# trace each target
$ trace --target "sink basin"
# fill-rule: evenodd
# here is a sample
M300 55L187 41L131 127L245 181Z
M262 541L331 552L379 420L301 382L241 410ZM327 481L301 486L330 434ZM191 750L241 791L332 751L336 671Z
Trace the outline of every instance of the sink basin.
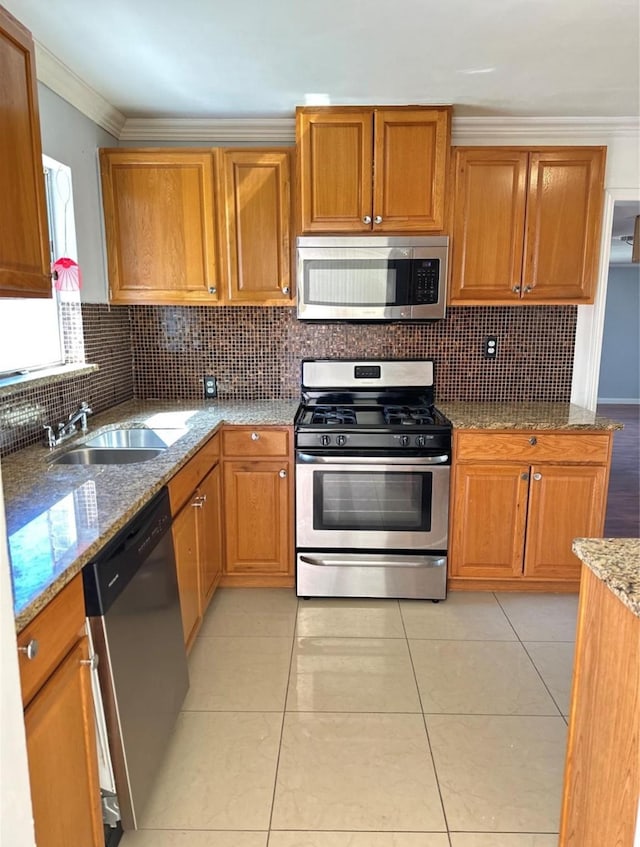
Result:
M124 449L141 448L156 448L162 451L175 442L185 433L187 429L155 429L132 428L128 429L113 429L91 438L86 441L84 446L90 448Z
M71 450L52 460L52 464L90 464L117 465L135 463L147 461L159 455L167 447L137 447L112 447L89 447L83 446Z

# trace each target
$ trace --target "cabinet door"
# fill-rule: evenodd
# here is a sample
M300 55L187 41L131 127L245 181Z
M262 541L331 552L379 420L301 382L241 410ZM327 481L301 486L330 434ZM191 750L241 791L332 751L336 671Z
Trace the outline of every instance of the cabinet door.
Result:
M246 574L288 575L292 569L290 470L289 461L256 461L252 462L228 461L224 463L224 501L226 536L226 551L225 574Z
M36 842L39 847L100 847L104 844L97 762L93 705L89 668L79 663L88 659L87 637L79 641L25 710L25 725Z
M451 302L518 304L520 296L527 184L528 152L510 149L474 148L459 148L455 151L454 166L454 208L452 234Z
M215 152L194 150L116 150L102 149L100 154L111 302L117 303L208 303L216 301L218 288L214 160Z
M445 184L450 136L450 114L448 109L376 109L374 115L374 175L373 230L379 232L441 231L444 226Z
M296 115L296 126L300 229L304 232L364 232L372 230L373 126L372 109L320 109L298 108Z
M471 464L457 466L454 473L453 513L451 519L452 533L450 551L450 576L485 578L519 578L522 574L529 467L521 465L509 465Z
M564 150L532 152L530 161L529 192L526 223L525 262L523 277L524 295L527 300L552 302L592 303L594 298L599 258L605 152L603 148L568 148Z
M204 499L202 508L198 513L198 518L200 522L200 543L199 547L200 575L200 613L203 614L220 579L222 567L221 501L221 474L220 465L217 465L207 476L198 488L198 494Z
M606 497L607 469L602 466L567 466L537 465L532 468L527 525L527 538L524 573L526 577L571 580L580 580L581 562L572 552L572 540L577 537L600 537L603 531Z
M224 150L222 162L222 184L224 188L224 219L228 272L228 298L231 302L276 305L292 305L293 289L291 278L291 249L290 150L262 151L261 150Z
M3 117L0 135L0 184L2 195L0 206L0 297L52 297L48 228L47 224L35 64L32 40L27 30L0 6L0 113Z
M172 527L184 638L187 649L191 645L201 621L200 608L200 594L197 534L198 532L196 510L202 506L196 495L175 518Z

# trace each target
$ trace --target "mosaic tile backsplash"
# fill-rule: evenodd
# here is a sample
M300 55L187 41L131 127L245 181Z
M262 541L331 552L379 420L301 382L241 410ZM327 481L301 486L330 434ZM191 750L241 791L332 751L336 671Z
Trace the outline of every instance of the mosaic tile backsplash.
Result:
M443 401L566 401L570 399L577 307L451 307L445 320L424 324L309 324L297 321L293 308L233 307L110 306L83 303L81 324L77 310L70 309L64 320L71 334L81 332L87 362L99 364L99 372L53 382L49 385L17 391L0 403L0 456L41 441L43 424L62 420L85 398L96 413L129 399L201 399L203 375L216 375L220 399L285 399L299 396L300 362L303 357L391 358L434 358L436 367L436 399ZM494 360L483 359L482 344L487 335L498 336L498 357Z
M281 399L299 396L300 360L305 357L390 358L434 358L436 369L436 395L439 400L480 401L566 401L570 399L577 307L451 307L445 320L424 324L310 324L297 321L294 309L250 307L177 307L131 306L134 384L134 395L139 398L201 398L203 374L217 376L219 396L226 399ZM482 352L483 339L490 334L498 337L498 354L496 360L484 360Z
M79 362L77 351L83 347L86 361L99 366L99 372L52 380L50 384L16 390L0 402L0 457L44 440L42 426L65 420L83 399L87 401L95 414L133 397L130 321L127 307L109 307L105 305L83 305L80 317L79 308L71 304L63 308L63 326L67 362Z

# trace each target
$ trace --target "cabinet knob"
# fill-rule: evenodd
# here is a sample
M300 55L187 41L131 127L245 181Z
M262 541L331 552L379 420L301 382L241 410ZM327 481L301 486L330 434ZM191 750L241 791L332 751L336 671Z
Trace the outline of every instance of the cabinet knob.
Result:
M208 293L212 295L215 295L217 292L217 288L212 286L208 288Z
M88 666L90 670L94 671L93 670L97 669L99 662L99 657L97 653L94 653L89 659L85 660L80 660L80 664Z
M521 474L521 478L524 482L525 481L529 480L529 473L527 472L525 472Z
M537 438L534 436L532 436L529 440L530 445L535 446L537 443Z
M259 433L255 432L252 432L251 435L251 439L252 441L256 441L259 440L260 436Z
M381 224L383 220L382 216L376 215L374 218L374 223L377 224Z
M288 296L290 292L290 290L289 286L285 286L281 289L283 294L283 295Z
M283 479L287 477L287 472L285 469L281 469L279 472L279 477Z
M522 293L521 292L521 286L519 285L517 285L512 287L512 292L518 294Z
M371 224L372 220L371 216L367 216L369 215L362 217L362 222L367 225Z
M525 294L533 290L535 286L536 285L526 285L524 288L524 292Z
M31 660L35 658L38 652L39 648L39 642L35 639L31 639L26 646L19 646L18 650L26 655L27 659Z
M533 474L533 479L536 481L538 481L542 479L542 474L537 472Z

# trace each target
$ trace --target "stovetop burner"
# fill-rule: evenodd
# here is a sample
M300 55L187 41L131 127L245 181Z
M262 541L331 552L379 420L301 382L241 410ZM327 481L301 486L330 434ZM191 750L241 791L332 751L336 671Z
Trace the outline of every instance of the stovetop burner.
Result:
M356 424L356 412L351 408L331 406L316 406L313 410L310 423L315 424L342 425L352 425Z
M426 406L420 406L414 407L408 406L390 405L383 408L383 417L386 424L391 425L433 425L435 422L434 411Z

